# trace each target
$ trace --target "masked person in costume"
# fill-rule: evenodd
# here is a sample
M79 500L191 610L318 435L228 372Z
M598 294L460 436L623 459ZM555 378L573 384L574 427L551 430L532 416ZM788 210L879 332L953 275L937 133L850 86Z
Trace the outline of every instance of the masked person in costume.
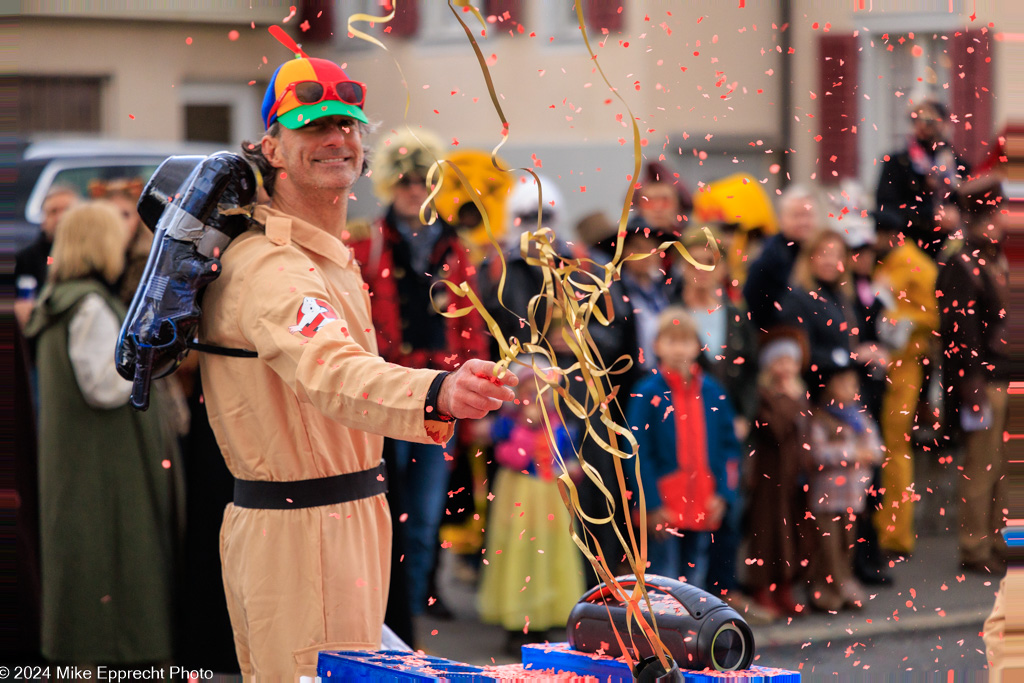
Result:
M246 679L279 680L314 675L320 649L379 649L389 585L391 526L381 454L383 437L442 444L452 436L455 418L479 418L513 397L514 375L493 378L494 363L468 358L452 373L434 369L414 369L388 363L378 355L367 288L346 240L347 196L365 168L363 137L371 130L363 108L367 89L329 60L296 57L275 70L261 109L267 131L258 144L243 143L243 153L261 170L269 203L254 208L253 229L236 238L222 254L222 275L206 289L199 339L217 346L255 351L259 358L203 355L201 365L210 420L227 465L236 479L234 502L226 508L221 535L221 552L226 594L240 667Z

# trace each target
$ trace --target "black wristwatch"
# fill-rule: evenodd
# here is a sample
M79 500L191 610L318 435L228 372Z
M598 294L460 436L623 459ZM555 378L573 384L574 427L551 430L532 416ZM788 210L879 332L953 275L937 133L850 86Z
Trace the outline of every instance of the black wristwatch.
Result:
M441 413L438 407L438 400L441 386L444 380L450 373L447 371L442 371L436 375L429 388L426 397L424 411L424 419L445 422L454 422L456 418Z

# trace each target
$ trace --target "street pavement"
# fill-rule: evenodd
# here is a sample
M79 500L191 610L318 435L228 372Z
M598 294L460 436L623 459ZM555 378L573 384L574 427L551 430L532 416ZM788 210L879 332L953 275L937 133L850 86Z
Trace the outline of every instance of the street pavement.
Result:
M799 670L807 681L834 679L837 673L845 680L881 680L895 674L925 680L985 681L985 658L981 632L983 621L990 611L1000 578L962 571L959 566L955 534L947 529L919 539L917 551L909 558L893 558L890 571L895 581L889 586L871 587L863 610L823 613L810 610L795 618L753 628L757 653L756 664ZM442 595L457 618L448 622L424 616L417 619L418 646L431 654L477 665L511 663L519 660L504 654L505 632L500 627L480 623L476 615L474 585L465 579L455 557L445 552L440 575ZM566 640L561 633L548 632L551 640Z

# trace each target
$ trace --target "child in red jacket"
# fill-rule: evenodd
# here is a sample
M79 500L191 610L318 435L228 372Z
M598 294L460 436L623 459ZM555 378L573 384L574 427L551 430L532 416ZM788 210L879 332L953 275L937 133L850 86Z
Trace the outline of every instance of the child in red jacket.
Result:
M659 366L633 387L627 410L628 421L639 446L638 455L647 513L650 571L673 579L681 577L699 586L705 585L712 532L718 530L728 510L738 508L738 471L740 447L735 431L734 411L723 387L700 369L696 362L701 349L700 336L695 321L683 307L672 306L660 313L654 347ZM714 586L715 593L726 595L733 586Z

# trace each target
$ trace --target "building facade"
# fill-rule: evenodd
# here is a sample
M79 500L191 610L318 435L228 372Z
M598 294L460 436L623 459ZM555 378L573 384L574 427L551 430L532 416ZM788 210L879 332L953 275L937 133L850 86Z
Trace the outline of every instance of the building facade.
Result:
M1024 55L1024 5L1013 0L791 0L583 1L584 16L597 64L588 55L571 1L479 0L487 31L469 13L459 12L479 44L509 125L509 140L500 153L509 165L541 170L561 183L570 219L597 209L618 215L633 168L631 114L640 130L644 159L667 161L689 188L743 170L775 191L789 179L831 182L852 177L873 188L882 155L899 145L909 129L907 103L926 94L944 99L954 113L956 142L970 160L981 158L999 132L1024 122L1024 79L1012 77L1012 68ZM501 126L464 30L444 1L406 0L390 24L357 22L355 26L381 39L388 51L349 35L347 21L353 13L384 14L381 0L302 1L297 8L279 2L209 3L200 10L187 3L25 0L16 20L14 68L6 78L18 95L17 132L32 137L81 135L138 140L205 141L231 145L261 135L258 107L268 78L289 52L265 30L271 23L283 26L309 54L341 61L353 78L368 83L367 109L380 123L380 136L405 124L430 128L453 147L492 149L501 139ZM355 215L370 215L377 209L367 185L356 189ZM626 105L604 84L598 64Z

